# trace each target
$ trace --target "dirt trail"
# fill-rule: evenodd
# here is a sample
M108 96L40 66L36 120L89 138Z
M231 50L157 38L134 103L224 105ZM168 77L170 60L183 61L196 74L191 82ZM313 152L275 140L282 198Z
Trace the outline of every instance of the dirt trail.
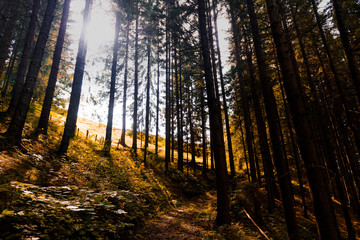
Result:
M209 233L211 231L214 220L213 211L208 211L211 209L211 204L215 202L214 196L208 194L197 198L185 200L181 205L169 211L159 215L158 218L149 220L150 221L145 222L144 227L139 234L145 239L158 240L168 239L177 240L197 240L205 238Z

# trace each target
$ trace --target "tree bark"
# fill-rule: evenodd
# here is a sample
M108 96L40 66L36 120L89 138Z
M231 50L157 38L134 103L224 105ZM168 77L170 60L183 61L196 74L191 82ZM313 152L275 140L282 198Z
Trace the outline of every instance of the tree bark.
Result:
M177 61L178 63L177 48L177 42L176 42L174 48L174 59L175 65L174 63L175 73L175 82L176 102L176 106L177 112L176 110L177 124L177 134L178 154L178 163L177 167L182 173L183 171L183 135L182 116L181 118L182 113L182 109L181 92L182 85L181 76L179 76L178 71L178 66ZM177 41L175 36L174 40Z
M124 74L124 79L123 98L123 107L122 112L123 110L122 119L122 132L120 142L121 145L126 146L125 140L126 126L126 112L127 92L127 88L128 68L128 64L129 44L129 39L130 25L131 21L129 19L126 28L126 41L125 52L124 69L125 67Z
M220 48L218 32L217 23L217 15L216 10L217 0L213 0L213 9L214 21L215 35L217 50L218 63L220 80L222 96L223 106L224 115L225 119L226 132L228 147L229 161L232 178L236 175L235 168L233 152L230 127L228 112L227 102L226 97L225 86L223 76L222 65Z
M167 6L167 16L168 14L166 21L166 41L165 46L166 44L166 100L165 119L166 123L165 124L165 131L166 137L165 142L166 140L165 153L165 169L166 173L168 170L168 166L170 162L170 61L170 53L169 44L170 40L169 31L169 6Z
M275 199L274 194L275 180L272 166L272 162L270 150L268 143L268 141L265 122L262 113L260 103L258 96L259 96L256 90L256 85L257 83L255 75L254 68L252 61L252 57L247 45L249 43L245 43L248 67L249 71L250 79L250 84L252 96L253 106L254 106L256 122L258 130L260 147L264 170L265 179L266 183L266 188L268 200L268 209L271 213L275 207Z
M203 164L202 173L206 178L207 174L207 150L206 131L206 120L205 107L204 92L205 90L202 86L200 90L201 91L200 96L201 94L201 115L202 133L202 148Z
M47 135L48 123L52 104L56 85L59 68L64 42L66 31L67 24L69 13L70 4L71 0L65 0L64 3L61 21L55 49L53 56L53 60L45 95L44 99L41 113L38 125L37 124L36 134L42 134Z
M305 101L302 97L300 87L295 76L295 70L290 57L289 51L289 47L284 35L284 31L282 27L277 5L275 0L265 0L266 7L276 48L278 58L283 78L285 88L290 106L296 132L300 140L300 147L307 171L307 175L312 193L314 204L314 208L319 234L322 239L339 239L339 234L333 210L331 206L331 202L327 187L323 180L324 179L322 170L315 146L314 137L312 136L309 115L306 111L306 105Z
M23 33L23 29L22 27L20 34L17 39L16 42L10 62L7 68L6 74L5 75L3 88L1 91L1 97L3 98L6 96L11 79L11 74L12 76L14 66L18 56L19 52L20 43L22 42Z
M360 74L358 66L355 59L354 51L351 45L348 33L345 22L345 17L339 0L332 0L334 10L338 28L340 34L340 38L343 45L347 63L349 68L351 77L356 90L356 95L357 93L358 100L360 100Z
M86 26L90 19L90 13L93 0L86 0L85 8L83 14L83 23L78 50L75 67L74 77L73 81L72 88L66 121L64 130L61 142L58 152L59 155L66 154L69 146L70 140L74 136L76 128L76 124L78 112L80 101L82 84L84 72L87 51L86 30L87 30Z
M259 74L261 81L260 81L264 98L265 109L267 116L268 123L274 157L275 166L278 173L282 200L282 202L284 209L289 239L299 239L298 227L297 226L293 200L291 183L289 180L289 169L286 161L285 154L282 150L281 145L281 127L275 97L271 85L271 81L268 75L268 72L260 37L258 25L254 8L254 4L252 0L246 0L249 16L251 29L253 38L256 57L258 66Z
M12 116L14 112L21 95L20 96L24 84L27 71L32 48L32 45L34 40L35 30L37 23L37 19L40 8L40 0L34 0L33 2L32 11L25 40L21 59L17 72L15 83L14 87L12 91L12 97L9 104L8 108L5 113L10 116Z
M136 2L137 6L136 13L136 19L135 40L135 64L134 85L134 99L133 120L133 140L132 147L136 157L137 155L137 124L138 112L137 114L138 108L138 69L139 67L138 58L139 44L138 46L139 30L139 9L138 2Z
M229 181L227 173L225 150L223 135L222 123L220 114L221 112L219 100L216 98L214 90L214 80L212 74L210 56L207 33L205 4L204 0L198 0L198 10L200 38L200 44L203 61L208 100L208 104L210 115L210 131L212 132L212 136L216 166L217 203L217 217L216 221L218 225L229 224L231 223L229 204Z
M160 39L161 39L159 34L158 38L157 53L157 82L156 99L157 97L156 106L156 126L155 147L155 154L158 155L158 150L159 126L159 120L160 102Z
M149 127L150 121L149 123L150 111L150 94L151 68L151 58L150 60L151 54L151 39L152 38L148 37L147 50L147 56L148 60L147 67L147 75L146 94L146 105L145 124L145 137L144 156L144 162L145 166L147 163L146 159L147 155L147 150L149 139Z
M120 14L117 10L116 14L115 33L113 49L113 55L111 73L110 90L110 94L108 110L108 114L105 139L104 145L102 150L105 154L109 154L110 153L112 138L113 113L114 109L114 105L116 89L115 90L116 85L117 65L118 58L119 40L119 34L121 23Z
M38 74L40 70L43 57L50 30L54 16L57 0L48 0L43 21L40 30L39 36L36 43L31 59L28 72L26 78L24 86L21 93L21 97L16 107L10 124L5 134L6 138L7 138L9 143L15 145L20 145L22 133L33 94Z

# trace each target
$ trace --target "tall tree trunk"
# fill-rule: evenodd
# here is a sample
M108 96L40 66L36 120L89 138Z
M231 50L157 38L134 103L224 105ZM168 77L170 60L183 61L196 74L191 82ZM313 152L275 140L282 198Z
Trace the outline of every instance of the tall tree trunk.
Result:
M170 53L169 44L170 40L169 31L169 6L167 6L167 16L168 14L166 21L166 44L165 42L166 48L166 97L165 122L166 120L165 127L166 140L165 153L165 169L166 173L168 171L168 167L170 160L170 63Z
M14 4L13 5L10 11L10 16L8 21L7 22L5 30L4 35L0 40L0 76L1 78L3 73L6 66L6 62L9 57L10 49L12 42L14 39L14 35L16 28L16 24L18 16L19 7Z
M17 40L12 54L11 59L9 64L5 75L3 88L1 92L1 97L3 98L6 96L9 86L11 79L11 74L12 76L14 66L18 56L19 52L20 43L22 42L23 32L23 28L21 28L20 33Z
M181 77L178 73L178 66L177 61L178 63L177 48L177 42L173 45L175 45L174 50L174 57L175 65L174 63L175 73L175 87L176 97L176 101L177 129L177 133L178 153L178 164L177 168L182 172L183 172L183 139L182 118L181 119L182 112L182 102L180 101L181 95L181 90L182 86ZM174 40L176 41L176 36Z
M226 97L225 87L223 75L222 66L220 47L219 40L217 24L217 15L216 10L217 0L213 0L213 12L214 18L215 36L216 40L217 52L219 71L220 80L222 96L223 105L223 109L225 117L226 133L228 146L229 162L230 166L231 174L234 177L236 173L235 168L233 152L231 136L230 127Z
M263 118L260 103L258 96L259 96L256 90L257 81L256 80L254 68L252 61L252 57L247 45L249 43L245 43L248 67L249 71L250 79L250 84L253 102L255 113L256 122L258 130L260 147L264 170L265 179L266 183L266 188L268 200L268 209L271 213L275 207L275 199L274 195L275 179L272 166L272 162L269 145L268 146L268 141L265 122Z
M9 106L5 113L10 116L12 116L19 101L24 84L27 71L32 48L32 45L34 40L35 30L37 23L37 19L40 8L40 0L34 0L33 2L32 11L25 40L22 55L21 60L18 66L16 78L14 87L12 91L12 97L10 101Z
M139 30L139 4L137 1L136 18L135 41L135 63L134 84L134 99L133 120L133 140L132 147L136 157L137 155L137 124L138 112L137 114L138 108L138 78L139 58L138 60L139 44L138 46Z
M169 62L171 62L170 67L170 77L170 107L171 113L170 111L171 127L171 151L171 162L174 162L175 160L175 108L175 89L175 79L174 74L175 76L174 70L175 66L174 65L175 59L175 58ZM174 62L172 62L171 61L174 61Z
M149 127L150 121L149 123L150 113L150 84L151 78L150 80L151 72L151 58L150 60L151 54L151 39L152 38L148 37L147 50L147 56L148 60L147 67L147 75L146 94L146 105L145 124L145 137L144 156L144 162L145 166L147 163L146 159L147 155L147 151L149 139Z
M340 78L337 70L335 66L334 62L329 45L326 39L326 38L322 25L320 17L318 13L317 8L315 1L316 0L311 0L312 9L313 9L315 16L321 39L329 62L330 68L333 74L334 79L340 98L344 111L349 127L353 134L358 151L360 151L360 138L359 133L355 127L351 116L350 115L350 110L346 99L345 96L344 90L343 90L340 82ZM357 89L357 95L360 100L360 93L359 89ZM356 88L360 85L356 85L354 79L355 78L353 78L353 82L354 82ZM347 34L346 32L345 37L346 39ZM357 71L355 65L355 72ZM354 76L352 74L354 73L351 73L352 77ZM352 65L351 62L350 65ZM348 58L347 61L349 60ZM351 59L350 62L352 61Z
M252 0L247 0L246 2L249 15L251 29L253 38L256 57L260 77L261 81L260 81L264 98L265 109L267 117L273 152L275 165L279 176L280 176L279 181L283 206L285 215L288 232L288 237L291 239L299 239L299 235L296 220L296 216L294 208L294 201L292 195L292 190L291 183L289 180L289 169L286 161L285 154L282 150L281 134L282 134L279 116L278 114L275 97L271 85L271 81L269 77L264 55L264 51L261 44L259 29L254 8L254 4Z
M188 117L189 123L190 139L191 155L191 159L190 163L193 165L194 175L196 171L196 167L195 150L195 141L193 124L192 113L192 97L191 90L192 92L191 86L191 82L190 85L188 89Z
M208 43L209 43L207 35L205 1L203 0L198 0L199 23L200 39L200 44L203 60L206 85L208 100L208 104L210 115L210 129L212 136L216 166L217 203L217 217L216 221L218 225L229 224L231 223L229 204L229 181L227 173L224 140L222 124L220 113L221 113L220 105L219 101L216 97L214 90L214 80L212 74L210 56Z
M70 4L71 0L65 0L64 2L61 22L58 35L54 53L53 56L53 60L51 69L46 90L39 122L37 126L36 133L47 135L48 123L55 90L59 68L64 42L66 31L67 24L69 13Z
M37 79L38 74L40 70L43 57L50 30L54 16L57 0L48 0L43 21L41 26L39 35L32 55L30 64L23 89L21 93L21 97L16 107L10 124L5 134L7 139L10 144L19 145L21 144L21 137L30 105L34 90Z
M246 171L249 182L251 180L250 175L248 160L248 155L246 149L246 145L245 141L244 132L242 127L241 120L240 121L239 126L241 137L241 141L244 154L245 161L246 167ZM240 160L239 163L239 168L242 169L242 164Z
M125 67L124 74L124 79L123 98L123 107L122 112L123 110L122 119L122 132L120 142L121 145L126 146L125 140L126 126L126 112L127 92L127 88L128 68L128 64L129 44L129 39L130 25L131 21L129 19L126 28L126 43L125 50L124 69Z
M335 14L338 28L340 34L340 38L343 45L346 58L350 72L351 77L354 85L356 89L358 100L360 100L360 74L358 66L355 59L354 51L351 45L347 28L346 29L345 18L344 13L342 9L341 2L338 0L330 0L332 1Z
M253 137L254 139L253 133L251 129L251 123L249 105L246 92L245 83L243 78L242 65L241 52L239 44L240 42L238 27L236 24L236 21L233 6L234 5L230 4L231 25L232 27L233 37L235 45L236 64L236 68L238 75L238 81L240 90L241 100L241 105L243 112L245 131L245 139L247 147L249 159L250 167L251 181L256 183L257 179L255 163L255 157L253 149Z
M331 201L326 184L324 182L323 171L315 147L314 137L312 136L309 116L305 109L306 104L302 97L300 87L295 76L295 70L290 57L289 50L289 46L286 40L285 41L284 31L282 27L277 5L275 0L265 0L266 7L276 48L278 58L284 82L284 84L291 110L292 115L296 132L300 140L300 147L307 171L307 175L312 193L314 204L314 208L319 234L322 239L339 239L339 234L334 213L331 205Z
M249 104L247 98L246 87L243 75L242 67L243 63L241 58L240 41L239 33L234 12L234 7L232 3L230 3L230 18L235 46L236 68L238 75L238 80L241 99L241 105L243 112L244 119L245 133L246 144L248 148L251 182L256 183L260 177L257 174L255 150L253 143L254 138L252 129L251 128L251 122ZM256 196L256 188L250 188L250 194L252 199L254 203L254 211L255 219L259 222L257 223L262 223L262 219L261 206L259 200Z
M85 8L83 14L83 24L81 33L75 67L74 76L71 93L69 106L63 134L60 146L58 152L59 155L66 154L69 146L70 140L75 134L77 117L80 101L82 84L84 72L87 51L86 30L87 30L86 26L90 19L90 13L93 0L86 0Z
M206 120L205 107L204 92L205 90L202 86L200 90L201 100L201 120L202 128L202 149L203 165L202 172L205 177L207 176L207 149L206 130Z
M157 53L157 82L156 99L157 97L156 106L156 126L155 135L156 133L155 140L155 154L158 155L158 150L159 126L159 120L160 102L160 35L158 36Z
M117 11L116 14L115 33L113 49L113 55L111 73L110 90L110 94L108 110L108 114L105 139L104 145L102 150L105 154L109 154L110 153L112 138L113 113L114 109L115 94L116 90L115 88L116 86L117 64L118 59L119 39L119 33L121 25L120 12Z

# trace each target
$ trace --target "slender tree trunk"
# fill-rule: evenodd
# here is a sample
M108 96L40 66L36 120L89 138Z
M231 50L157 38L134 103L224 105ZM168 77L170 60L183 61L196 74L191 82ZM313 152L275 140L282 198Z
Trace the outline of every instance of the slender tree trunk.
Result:
M10 116L12 116L14 112L21 95L21 92L24 84L27 71L32 48L32 45L34 40L35 30L37 23L37 19L40 8L40 0L34 0L33 2L32 11L25 40L22 55L21 60L18 66L16 78L14 87L12 91L12 97L10 101L9 106L5 113Z
M233 6L234 5L230 4L231 25L232 27L233 35L235 46L236 64L238 76L238 81L240 90L241 100L241 105L243 112L245 131L245 139L247 147L249 159L250 167L251 181L256 182L257 180L254 151L253 150L253 137L254 139L253 133L251 129L251 124L250 113L244 81L243 77L242 66L241 51L239 45L240 41L238 29L236 22Z
M168 16L166 20L166 44L165 42L166 48L166 97L165 122L166 120L165 127L166 140L165 153L165 169L166 173L168 171L168 167L170 160L170 72L169 55L170 57L169 43L170 39L169 34L169 8L167 5L167 14Z
M174 75L175 75L174 71L175 65L174 67L175 58L171 59L170 69L171 74L170 75L170 107L171 111L170 115L171 125L171 162L175 162L175 108L175 89L175 82L174 84L175 79Z
M291 117L288 109L288 105L286 101L285 94L283 87L283 85L280 81L280 87L283 100L285 109L285 113L288 127L289 128L291 144L292 144L292 149L294 154L295 164L298 179L300 191L301 198L302 198L304 213L304 217L308 218L307 208L305 198L305 190L303 185L302 172L302 167L300 164L301 157L299 153L298 146L297 146L292 126L290 120Z
M227 173L225 150L223 135L222 123L220 114L221 112L219 100L216 97L214 90L214 80L212 74L208 41L206 25L206 19L205 0L198 0L199 23L200 39L200 44L204 67L206 86L207 89L208 103L210 115L210 129L212 133L212 137L216 164L216 174L217 196L217 212L218 212L216 221L218 225L229 224L231 223L229 204L229 181Z
M155 154L158 155L158 146L159 128L159 113L160 107L159 109L160 101L160 34L158 37L158 42L157 49L158 47L157 56L157 87L156 94L157 98L156 109L156 127L155 148Z
M200 90L201 100L201 115L202 133L202 147L203 165L202 172L205 177L207 176L207 149L206 130L206 120L205 107L204 92L205 90L202 86Z
M69 146L70 140L74 136L76 128L76 124L78 112L80 101L82 84L84 72L87 51L86 30L87 30L86 26L90 19L90 13L93 0L86 0L85 8L83 14L83 24L81 33L75 67L73 83L72 88L66 121L61 143L58 152L59 155L66 154Z
M53 60L51 69L46 90L39 122L37 126L36 133L47 135L48 123L52 104L56 85L59 68L64 42L66 31L67 24L69 13L70 4L71 0L65 0L63 8L62 17L56 44L55 49L53 56Z
M7 139L10 144L19 145L21 144L21 137L30 105L34 90L37 79L38 74L40 70L43 57L50 30L54 16L57 0L48 0L47 6L45 12L44 18L41 26L39 36L37 41L32 55L31 60L24 87L21 93L21 98L18 104L15 109L10 125L5 134Z
M264 98L265 109L269 126L270 134L274 157L274 160L278 174L281 176L287 176L279 179L280 187L282 194L282 201L287 221L288 233L289 236L294 236L298 239L298 229L296 223L296 219L293 200L291 183L289 180L289 170L286 159L286 155L280 146L282 145L281 139L282 133L277 107L277 105L273 90L271 86L271 79L269 78L268 71L263 48L261 42L260 32L259 29L254 8L254 4L252 0L247 0L246 2L249 15L250 24L254 45L260 80L262 91ZM272 163L268 164L272 172ZM276 185L273 183L273 189L276 190Z
M9 86L11 80L11 76L13 72L13 70L19 51L20 43L22 42L23 32L23 28L22 28L15 45L12 56L5 75L3 88L1 92L1 97L3 98L6 96Z
M338 0L332 0L334 10L338 28L340 34L340 38L343 45L347 63L349 68L351 77L356 90L358 100L360 100L360 74L358 66L358 64L356 63L354 51L351 45L348 32L348 29L346 28L345 19L344 13L341 6L341 2Z
M190 139L191 155L191 159L190 163L192 164L194 173L194 175L196 171L196 167L195 150L195 143L194 132L192 114L192 109L191 98L192 100L191 93L191 86L189 86L188 91L188 115L189 123Z
M308 178L313 197L315 214L317 221L318 229L321 239L339 239L339 234L334 213L331 206L331 202L327 187L324 181L323 173L317 153L313 136L312 136L309 116L305 109L306 104L301 94L300 87L295 76L295 70L290 57L288 44L285 39L284 32L282 27L277 5L275 0L265 0L266 7L270 21L271 29L275 44L281 71L283 76L284 84L291 110L295 128L300 141L300 147L307 171Z
M8 21L7 21L5 30L4 35L0 40L0 76L1 78L3 73L6 66L6 60L9 58L10 48L14 39L14 33L16 29L16 24L18 16L19 7L14 4L13 5L10 11L10 16Z
M268 201L268 209L271 213L275 207L274 187L276 187L274 183L275 179L272 167L272 162L270 150L268 143L268 141L265 122L263 118L260 103L256 89L257 82L255 76L254 67L252 61L252 57L250 52L246 44L249 43L245 43L248 67L249 71L250 79L250 83L254 108L255 112L255 116L258 130L261 155L263 162L264 171Z
M122 119L122 132L120 142L121 145L126 146L125 140L126 128L126 112L127 92L127 88L128 68L128 64L129 44L129 38L130 26L131 22L129 19L126 28L126 41L125 52L124 69L125 67L124 74L124 79L123 98L123 107L122 112L123 110Z
M181 114L182 110L181 106L182 102L180 102L180 88L182 88L181 80L181 76L180 78L178 72L178 68L177 61L178 63L177 49L177 45L175 42L174 53L174 59L175 65L174 63L175 73L175 82L176 102L176 106L177 112L176 110L177 120L177 134L178 154L178 163L177 167L182 173L183 171L183 140L182 127L182 123ZM174 40L176 41L176 36Z
M245 129L245 133L246 144L248 148L249 159L250 169L251 182L256 183L261 176L257 176L256 160L255 153L255 148L253 144L254 137L253 132L251 128L251 122L249 104L247 99L246 86L244 80L242 69L243 63L241 57L241 52L239 44L240 42L238 27L236 24L236 21L234 11L234 7L232 3L230 3L230 18L235 46L236 68L238 75L238 81L240 90L241 100L241 105L243 112ZM262 218L261 207L259 200L256 196L255 188L250 188L250 194L252 199L254 203L254 212L255 218L259 224L263 222Z
M233 152L231 136L229 119L228 112L227 102L226 97L225 86L223 76L221 57L220 47L219 40L217 24L217 15L216 10L217 0L213 0L213 10L214 20L215 34L217 50L218 63L219 67L219 72L221 88L223 105L223 109L225 117L226 131L227 140L228 146L229 161L232 178L236 175L235 168Z
M150 80L151 70L151 58L150 60L151 54L151 39L152 38L148 37L147 50L147 56L148 60L147 67L147 76L146 95L146 106L145 125L145 138L144 157L144 164L146 165L147 163L146 159L147 155L147 151L149 139L149 127L150 121L149 123L150 113L150 84L151 78Z
M246 171L248 178L249 182L251 180L250 178L250 174L248 160L248 155L246 149L246 145L245 140L244 133L243 129L241 125L241 119L240 122L240 126L239 126L241 137L241 141L243 149L245 161L246 167ZM239 164L239 168L242 169L242 164L240 160Z
M115 93L116 91L115 87L116 83L117 67L118 56L119 42L119 34L121 23L120 14L117 10L116 14L115 33L113 51L113 56L111 73L110 90L110 94L108 110L108 114L105 139L104 145L102 151L106 154L110 153L112 138L113 113L114 109Z
M138 57L139 45L138 47L139 29L139 8L138 3L137 1L136 20L135 39L135 65L134 84L134 100L133 119L133 140L132 147L136 157L137 155L137 124L138 112L137 114L138 108L138 71L139 65L138 61L139 61Z
M340 98L349 127L353 134L358 151L360 151L360 138L359 133L355 127L351 116L350 115L350 110L347 102L345 96L345 94L342 88L339 75L334 63L330 48L327 41L322 25L320 17L318 13L316 4L315 0L311 0L312 8L314 12L321 39L322 39L323 45L329 62L330 68L333 74L334 79ZM357 86L353 77L354 77L352 72L351 74L354 84L357 89L357 96L360 101L359 81ZM350 67L351 63L349 64L350 71L354 71ZM355 66L355 72L357 72L356 64ZM350 60L347 58L348 64ZM346 37L348 32L345 32ZM343 47L345 48L346 43ZM350 47L350 52L352 51ZM341 36L341 38L343 37L345 36ZM347 29L342 29L345 30Z

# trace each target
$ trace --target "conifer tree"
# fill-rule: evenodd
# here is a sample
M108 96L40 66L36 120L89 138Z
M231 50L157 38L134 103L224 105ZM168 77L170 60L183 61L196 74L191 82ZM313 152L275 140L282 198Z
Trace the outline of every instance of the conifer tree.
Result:
M49 35L50 30L54 16L57 0L48 0L47 5L37 41L33 52L31 58L31 60L26 78L23 89L22 89L19 101L15 109L12 117L11 122L5 134L6 138L7 138L9 143L15 145L21 145L21 138L26 119L29 109L35 86L37 80L38 74L40 70L45 48Z
M87 25L89 21L90 17L90 13L93 0L86 0L85 7L83 14L83 24L81 33L80 38L78 51L76 60L74 76L71 93L69 106L63 134L60 146L58 150L58 155L66 154L70 143L70 139L74 136L76 128L77 117L80 101L81 91L84 72L85 67L85 63L87 51L87 44L86 35Z

